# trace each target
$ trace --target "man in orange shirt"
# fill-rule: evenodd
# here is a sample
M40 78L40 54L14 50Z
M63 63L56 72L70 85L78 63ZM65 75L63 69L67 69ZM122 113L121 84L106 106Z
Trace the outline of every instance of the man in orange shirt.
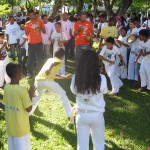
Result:
M75 41L76 53L75 58L76 56L76 62L78 61L83 52L83 51L91 49L91 42L90 38L93 32L93 27L92 23L86 20L87 18L87 17L86 13L82 13L80 17L80 20L75 23L74 25L74 29Z
M26 32L28 39L29 45L28 50L29 56L28 54L28 59L27 68L28 76L26 77L31 78L33 74L33 67L35 62L37 62L37 65L38 69L42 69L40 68L43 64L43 56L44 58L43 52L43 48L41 32L44 33L45 33L45 28L44 24L42 20L36 18L35 15L34 11L32 10L31 9L28 13L28 15L30 19L28 22L26 22L25 26Z

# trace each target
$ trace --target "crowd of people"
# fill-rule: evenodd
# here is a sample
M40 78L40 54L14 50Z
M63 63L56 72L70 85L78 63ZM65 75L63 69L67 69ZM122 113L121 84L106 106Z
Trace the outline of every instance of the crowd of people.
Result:
M44 92L47 91L58 97L61 101L68 120L72 120L74 112L72 111L77 111L76 119L77 133L77 150L87 150L89 146L89 135L91 129L93 144L95 150L104 150L104 136L105 126L103 114L105 110L104 94L108 92L106 75L110 80L112 88L110 95L116 95L122 86L124 80L130 80L136 86L140 85L140 91L150 91L150 42L149 38L150 20L150 16L149 14L147 20L142 19L134 13L126 18L122 16L111 17L107 18L106 14L102 13L98 17L94 18L86 13L80 13L82 14L73 16L65 12L55 18L45 15L40 16L38 12L30 10L25 17L16 18L13 16L9 16L8 22L5 27L5 32L0 32L0 87L4 88L4 95L3 102L5 106L5 114L8 138L8 150L29 150L31 149L29 132L30 134L29 116L35 111L41 97ZM75 107L72 107L65 91L54 79L68 79L72 79L70 88L72 93L76 95L76 103ZM19 81L21 80L23 75L27 78L33 78L36 74L34 83L35 87L31 87L28 92L26 88L19 85ZM68 74L66 75L65 67L66 61L70 58L75 60L75 75ZM92 50L92 45L95 40L99 41L98 51ZM10 50L10 55L6 52ZM10 63L9 60L15 61ZM27 69L27 73L23 71Z

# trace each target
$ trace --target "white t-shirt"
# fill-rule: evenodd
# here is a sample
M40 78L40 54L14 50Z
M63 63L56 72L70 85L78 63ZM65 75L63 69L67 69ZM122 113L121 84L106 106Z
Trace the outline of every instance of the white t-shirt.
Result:
M70 88L73 94L76 94L76 103L77 109L90 110L98 111L100 112L104 112L105 110L105 103L103 94L106 94L108 91L106 77L104 75L100 74L101 78L100 92L97 92L97 94L91 94L93 93L88 94L84 94L78 93L77 92L75 85L75 74L72 78L72 80Z
M20 41L19 44L22 44L24 41L24 37L23 37L25 33L25 30L18 30L17 33L17 39L21 40ZM23 45L21 48L23 48L25 46Z
M121 55L125 56L126 54L127 56L127 47L126 47L123 45L121 45L120 49L119 47ZM120 35L118 38L118 40L124 43L124 44L128 44L127 41L127 36L123 37Z
M116 59L116 55L120 55L121 54L117 46L114 45L112 50L108 49L106 45L102 48L102 49L99 55L100 55L107 59L111 61L115 61ZM110 65L107 61L103 61L104 64L106 65Z
M54 41L53 50L53 55L55 52L59 47L58 42L61 41L67 41L68 39L65 33L64 32L60 33L59 33L56 31L54 31L51 36L51 40L52 39L56 40Z
M150 27L150 20L146 20L143 24L143 26L146 25L147 27L147 24L149 29ZM148 21L148 25L147 23Z
M68 40L72 39L71 38L70 33L70 29L72 33L73 28L73 24L68 20L66 21L62 21L62 30L66 35Z
M108 23L106 22L102 23L98 23L98 29L100 29L105 26L108 26Z
M142 41L141 40L139 48L143 50L143 52L150 52L150 38L146 43ZM148 54L148 55L144 57L142 62L146 62L145 61L150 63L150 54Z
M42 32L42 41L44 45L50 45L51 44L49 40L49 38L50 38L53 31L55 31L55 28L53 23L49 22L46 24L45 25L44 23L46 32L44 35Z
M10 23L6 25L5 33L8 34L9 38L9 44L16 44L17 42L17 31L20 30L20 26L19 28L18 24L14 23L12 26Z

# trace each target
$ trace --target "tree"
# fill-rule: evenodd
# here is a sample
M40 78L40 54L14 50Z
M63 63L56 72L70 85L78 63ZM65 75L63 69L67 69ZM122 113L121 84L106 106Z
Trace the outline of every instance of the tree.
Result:
M108 16L111 16L120 15L120 16L125 14L125 13L131 5L133 1L134 0L118 0L120 1L116 0L111 0L113 1L108 0L104 0L104 5ZM113 6L118 6L118 9L116 13L113 11Z

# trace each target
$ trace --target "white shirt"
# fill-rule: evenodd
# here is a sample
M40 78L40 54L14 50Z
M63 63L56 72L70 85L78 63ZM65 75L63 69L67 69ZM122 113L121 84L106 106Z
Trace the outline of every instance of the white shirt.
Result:
M50 45L51 44L49 40L49 38L50 38L53 31L55 31L55 28L53 23L49 22L46 24L45 25L44 23L46 32L44 35L42 32L42 41L44 45Z
M70 30L72 31L73 29L73 24L68 20L66 21L62 21L62 30L66 35L68 40L70 40L71 39Z
M105 26L108 26L108 23L106 22L102 23L98 23L98 29L100 29Z
M97 92L97 94L91 94L93 93L88 94L84 94L78 93L77 92L75 85L75 74L72 78L72 80L70 88L73 94L76 94L76 101L77 109L90 110L98 111L100 112L104 112L105 110L105 103L103 94L106 94L108 90L107 85L106 77L104 75L100 74L101 79L100 92ZM89 101L84 100L86 99Z
M115 61L116 59L116 55L120 55L121 54L117 46L114 45L112 50L108 49L106 45L102 48L102 49L99 55L103 56L105 58L111 61ZM109 64L107 61L103 61L103 62L105 65L109 65Z
M142 48L143 52L150 52L150 38L147 42L143 42L143 41L140 42L140 46L139 46L141 50ZM148 54L148 55L144 57L142 62L149 62L150 64L150 54Z
M8 34L9 38L9 44L16 44L17 42L17 31L21 29L20 28L15 22L12 26L10 23L6 25L5 33Z
M21 40L19 42L20 46L24 41L24 37L23 37L25 33L25 30L18 30L17 33L17 39ZM21 48L23 48L25 46L23 45Z
M124 57L127 53L127 47L126 47L123 45L121 45L120 49L119 47L121 55L124 55ZM124 43L124 44L128 44L127 41L127 36L123 37L120 35L118 38L118 40Z
M148 26L149 29L150 27L150 20L146 20L143 24L144 27L144 25ZM147 23L148 23L148 24L147 25Z
M67 41L68 39L65 33L64 32L60 33L59 33L56 31L54 31L51 36L51 40L52 39L56 40L54 41L53 50L53 54L59 47L58 42L61 41Z

